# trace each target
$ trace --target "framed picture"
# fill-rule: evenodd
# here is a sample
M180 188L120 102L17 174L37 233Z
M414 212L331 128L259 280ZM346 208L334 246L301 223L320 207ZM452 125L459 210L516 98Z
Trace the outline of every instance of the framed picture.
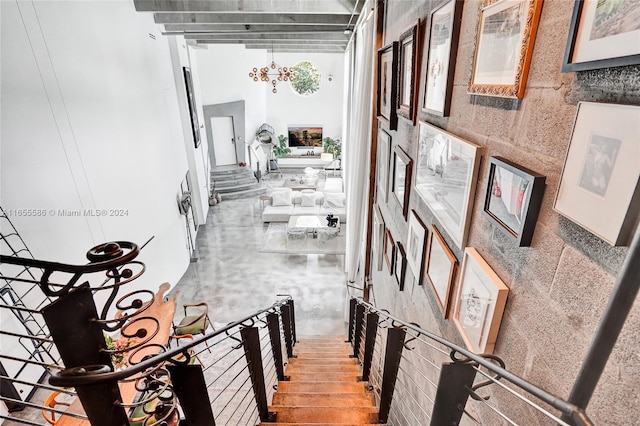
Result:
M428 47L428 61L425 79L425 90L422 108L429 113L440 116L449 116L450 105L452 94L455 66L463 5L463 1L457 0L449 0L436 9L431 14Z
M190 113L192 129L192 136L193 134L195 148L199 147L201 142L200 133L200 128L197 111L196 103L194 93L193 84L191 75L190 68L186 67L183 67L183 76L184 76L188 105Z
M453 308L453 319L468 349L474 353L483 354L491 354L494 349L506 302L509 289L474 248L467 247L465 251Z
M391 130L397 130L397 113L396 109L398 84L397 85L398 71L398 42L394 42L378 51L378 67L377 71L378 75L377 96L377 116L387 120Z
M400 37L398 50L399 62L398 101L398 107L397 111L399 115L409 120L414 124L416 115L415 101L417 89L415 82L416 69L419 65L417 56L419 20L418 23L405 32Z
M393 173L392 192L396 200L399 204L402 210L405 219L407 218L409 202L412 168L413 162L409 156L397 145L394 151L393 168Z
M640 3L636 1L615 1L575 0L574 8L562 68L563 72L587 70L640 64L640 21L638 17L640 13Z
M379 127L378 132L378 140L376 166L376 185L379 199L386 203L388 199L389 171L389 162L391 142L391 136L386 131Z
M399 291L403 291L405 282L407 265L406 253L403 244L400 242L396 242L396 256L394 268L394 275L399 288Z
M457 259L436 227L433 224L429 238L428 249L425 264L425 276L431 287L441 310L444 318L448 318L450 302L450 297L458 265Z
M384 247L385 226L383 218L377 206L374 206L373 225L373 262L377 271L381 271L383 267Z
M545 186L545 177L539 174L500 157L490 157L489 166L489 175L485 195L483 214L495 225L509 237L514 240L519 247L530 246L543 197Z
M477 32L475 53L470 84L468 92L472 94L514 98L522 98L525 92L526 82L542 5L542 0L490 0L488 6L482 8Z
M419 144L418 163L415 182L415 187L420 197L427 205L458 247L463 248L466 241L475 191L480 158L481 147L461 139L427 123L419 122Z
M323 147L323 126L292 125L288 125L288 147L300 147L304 148L313 147Z
M418 285L422 284L421 280L423 267L423 262L427 240L428 232L426 226L414 210L412 210L409 219L409 223L407 243L407 261L409 266L413 272L413 275L418 278Z
M616 246L629 244L640 212L640 134L638 130L640 121L640 106L634 106L585 102L579 102L577 113L554 204L554 209L610 244Z
M388 268L390 274L392 274L394 269L393 270L395 259L395 243L392 235L389 229L385 227L384 246L384 258Z

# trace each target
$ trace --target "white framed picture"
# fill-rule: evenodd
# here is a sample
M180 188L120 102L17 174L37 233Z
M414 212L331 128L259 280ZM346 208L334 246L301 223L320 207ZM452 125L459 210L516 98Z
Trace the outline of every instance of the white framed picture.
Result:
M426 226L414 210L410 211L407 242L407 262L412 271L414 276L418 279L418 285L422 284L421 279L422 275L424 254L426 246L428 233Z
M588 230L608 243L615 246L629 244L640 210L640 186L640 107L636 106L586 102L579 102L578 109L553 208L564 216Z

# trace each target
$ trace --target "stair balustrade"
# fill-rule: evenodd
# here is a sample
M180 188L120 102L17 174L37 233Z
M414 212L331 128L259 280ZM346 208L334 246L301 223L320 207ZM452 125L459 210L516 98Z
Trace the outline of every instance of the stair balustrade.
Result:
M170 345L151 343L162 327L159 320L145 313L154 301L153 292L138 290L119 296L119 290L140 276L145 270L144 264L135 259L139 252L138 245L127 242L111 242L92 248L87 254L89 264L71 265L13 256L0 256L3 266L0 277L14 288L34 286L52 302L38 309L20 308L19 310L41 318L49 334L41 343L51 345L61 361L33 359L32 353L25 356L0 355L4 363L20 362L45 369L48 383L37 380L28 381L9 376L1 370L2 388L0 399L6 406L16 408L5 414L0 413L0 419L12 421L16 424L40 425L47 424L40 412L55 413L58 424L106 426L123 425L217 425L254 425L261 421L270 423L276 419L268 404L279 381L285 381L284 368L296 342L294 301L288 295L267 308L194 339L182 339ZM104 333L119 335L133 343L125 347L108 347ZM52 392L60 392L72 406L47 406L45 399ZM24 396L8 390L25 382L36 390L32 395ZM12 276L6 272L29 268L31 275ZM130 401L124 396L132 392L135 397ZM100 310L95 301L106 301ZM5 335L15 333L2 329Z
M503 424L516 425L540 424L585 426L593 424L582 409L540 388L509 372L500 358L494 355L477 355L422 328L416 324L406 322L366 302L361 298L351 298L350 303L349 334L348 340L363 368L363 380L368 381L369 389L374 393L379 412L379 422L391 425L431 425L435 426L464 424L491 425Z

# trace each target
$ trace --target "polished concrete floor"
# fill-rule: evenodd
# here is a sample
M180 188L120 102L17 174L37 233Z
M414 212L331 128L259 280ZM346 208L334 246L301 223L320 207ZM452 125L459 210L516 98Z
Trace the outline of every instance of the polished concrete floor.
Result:
M238 320L270 305L280 298L281 293L294 297L297 331L299 335L346 335L345 310L346 292L344 266L344 255L294 255L257 252L269 227L261 221L262 201L257 197L247 199L223 201L218 205L210 207L206 225L199 228L197 235L197 262L193 262L171 293L179 290L177 320L183 316L180 306L185 303L208 302L209 314L212 323L224 324ZM280 186L289 175L268 174L262 182L269 188ZM323 177L319 182L319 191L323 184Z

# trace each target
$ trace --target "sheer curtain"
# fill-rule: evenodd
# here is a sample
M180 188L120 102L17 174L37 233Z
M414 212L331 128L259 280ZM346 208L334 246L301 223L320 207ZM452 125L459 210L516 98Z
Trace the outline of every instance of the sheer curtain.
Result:
M345 172L345 188L347 200L347 217L346 268L348 284L353 286L357 277L360 259L360 253L365 234L366 214L368 203L368 193L371 129L373 82L375 21L373 13L369 12L368 16L356 27L355 34L345 56L345 71L351 73L345 81L350 82L347 96L345 129L346 143L343 150L346 163ZM369 1L363 9L363 14L371 10ZM360 283L357 287L362 287L364 283Z

